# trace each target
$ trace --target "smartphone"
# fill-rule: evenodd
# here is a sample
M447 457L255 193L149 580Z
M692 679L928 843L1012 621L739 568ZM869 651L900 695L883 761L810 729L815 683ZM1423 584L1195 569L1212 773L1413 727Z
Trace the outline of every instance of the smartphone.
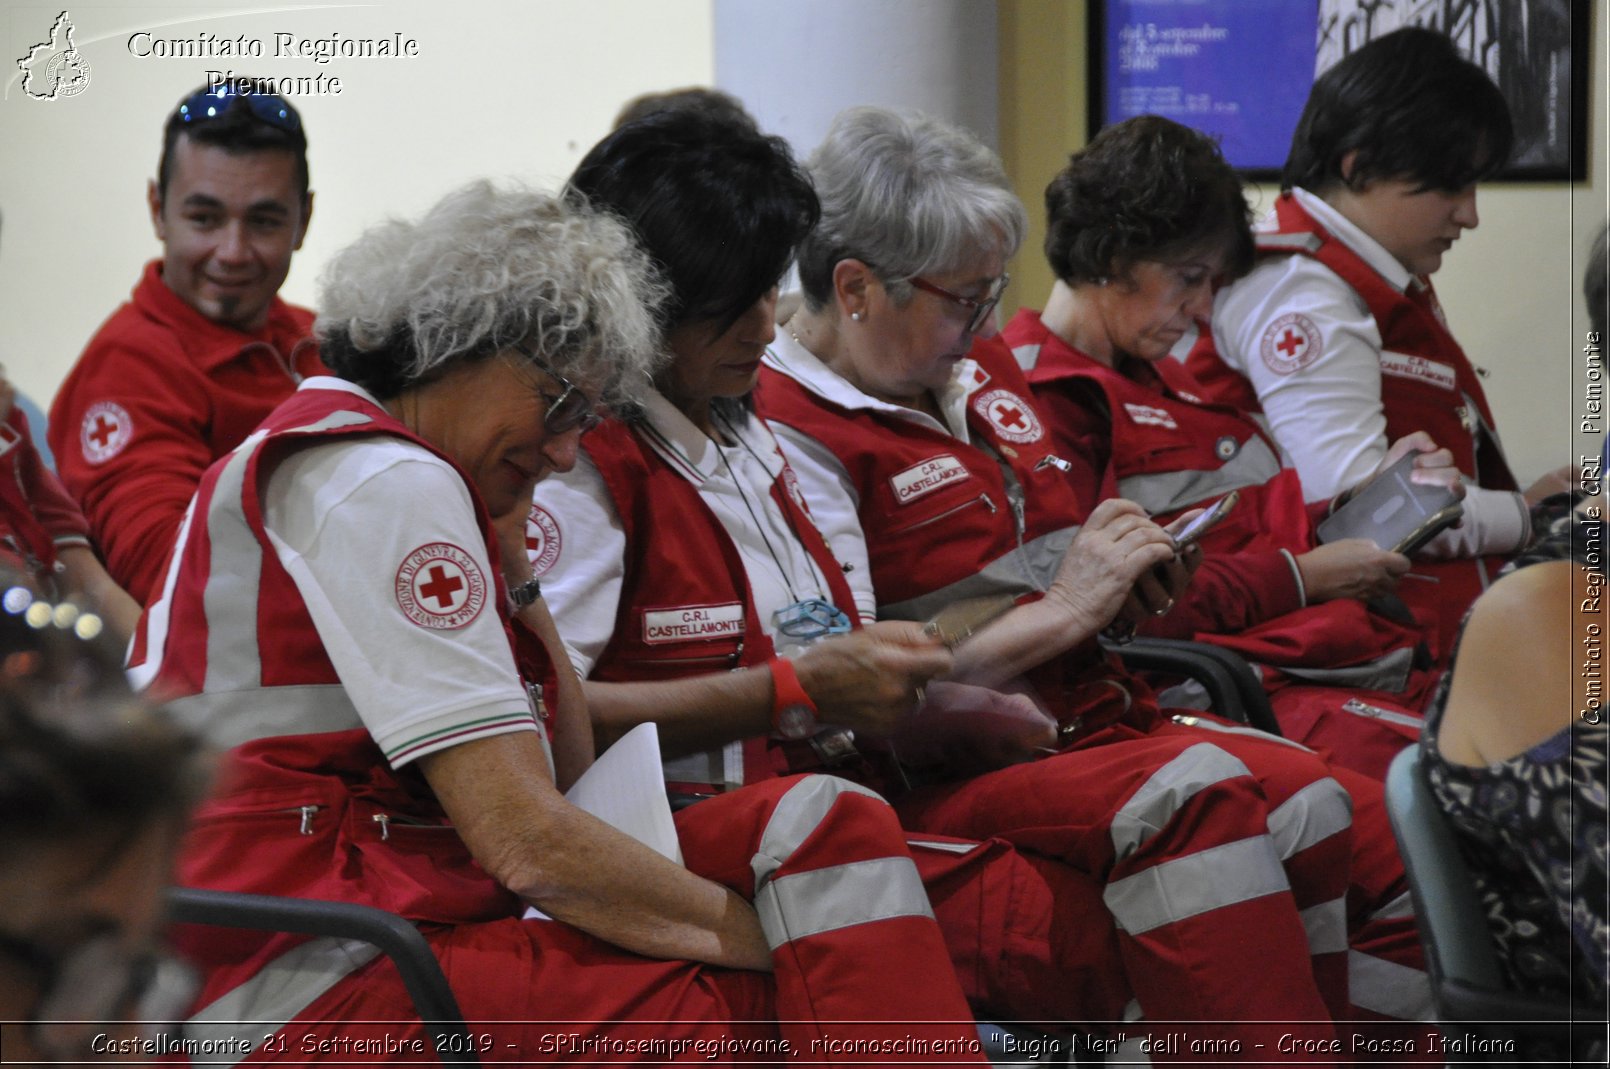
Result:
M1232 490L1217 501L1213 506L1191 521L1177 534L1173 536L1178 551L1183 552L1198 541L1203 535L1216 526L1233 510L1239 500L1239 490Z
M986 625L1014 607L1016 600L1011 594L997 594L954 602L941 609L925 622L923 628L925 635L938 638L949 648L953 649Z
M1462 505L1453 491L1441 486L1414 483L1410 478L1416 454L1411 453L1402 458L1371 481L1318 526L1316 532L1322 544L1349 538L1367 538L1381 548L1407 555L1416 551L1439 532L1457 522L1463 513Z

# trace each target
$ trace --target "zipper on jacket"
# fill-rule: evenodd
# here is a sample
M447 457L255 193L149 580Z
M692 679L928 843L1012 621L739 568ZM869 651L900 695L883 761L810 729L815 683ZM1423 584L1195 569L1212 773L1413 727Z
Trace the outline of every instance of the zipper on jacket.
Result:
M889 533L891 535L909 532L924 528L980 503L986 506L992 515L998 512L998 508L987 493L980 493L979 495L929 518L905 526L892 529Z

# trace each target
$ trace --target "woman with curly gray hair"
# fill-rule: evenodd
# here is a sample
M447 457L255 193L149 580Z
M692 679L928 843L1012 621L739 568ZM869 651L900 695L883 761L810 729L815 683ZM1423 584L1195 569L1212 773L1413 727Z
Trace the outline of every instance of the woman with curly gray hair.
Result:
M826 957L795 950L836 892L816 884L803 904L771 879L780 867L834 881L817 861L822 843L842 833L905 849L892 814L803 778L697 807L677 819L685 868L568 803L561 793L592 760L586 708L523 552L501 553L494 516L507 515L517 541L536 479L569 468L598 397L630 397L656 361L658 280L620 222L559 199L478 184L451 195L419 221L383 224L334 260L325 279L320 338L336 378L311 379L205 478L164 590L147 620L135 669L224 752L223 791L208 803L181 859L186 885L368 903L420 922L474 1028L481 1059L584 1057L661 1062L696 1043L714 1061L810 1042L821 992L856 988L856 952ZM407 1060L424 1050L417 1026L369 1024L413 1017L398 977L332 941L270 937L202 946L207 986L192 1028L245 1040L270 1057L336 1049ZM939 940L919 911L892 938ZM244 1026L272 989L279 1015ZM261 1038L294 1018L298 1044ZM521 919L528 904L554 919ZM955 1018L967 1014L953 979Z

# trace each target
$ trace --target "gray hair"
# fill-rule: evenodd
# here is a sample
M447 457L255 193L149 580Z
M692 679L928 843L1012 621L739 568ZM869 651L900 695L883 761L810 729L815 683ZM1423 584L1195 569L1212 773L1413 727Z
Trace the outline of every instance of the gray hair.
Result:
M1027 228L1026 210L1013 192L998 156L969 132L919 113L864 106L842 111L806 163L822 204L821 222L799 247L798 269L808 305L817 310L832 300L832 270L841 259L856 258L872 266L898 304L910 299L913 290L905 280L918 275L953 271L981 252L993 250L1010 259L1023 242Z
M599 387L606 403L625 404L643 392L664 358L656 313L668 290L624 223L611 216L526 188L499 189L483 179L451 193L416 222L392 220L371 229L332 260L321 275L318 332L324 361L335 371L384 399L441 376L455 364L525 344L563 377Z

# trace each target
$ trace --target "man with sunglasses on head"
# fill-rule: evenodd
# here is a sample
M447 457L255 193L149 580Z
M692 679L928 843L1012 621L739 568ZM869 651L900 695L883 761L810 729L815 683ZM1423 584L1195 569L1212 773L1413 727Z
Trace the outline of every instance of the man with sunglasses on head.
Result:
M148 209L164 255L148 264L132 295L93 337L53 401L48 435L63 481L82 506L112 576L142 604L159 591L163 567L187 506L207 466L241 442L307 376L324 372L311 336L313 313L280 300L276 295L305 236L312 210L304 131L297 110L250 78L200 88L180 102L166 122L158 177L148 185Z

